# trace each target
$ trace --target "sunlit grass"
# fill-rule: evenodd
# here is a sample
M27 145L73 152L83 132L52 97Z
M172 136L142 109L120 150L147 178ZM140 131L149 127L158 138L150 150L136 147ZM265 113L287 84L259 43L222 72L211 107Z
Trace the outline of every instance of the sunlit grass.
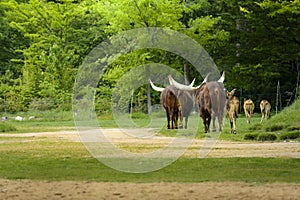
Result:
M41 140L33 137L31 142L19 141L4 143L0 145L0 178L15 179L54 180L71 180L123 182L187 182L226 181L239 181L259 183L286 182L295 183L299 183L300 179L300 159L282 158L207 158L203 159L193 158L180 158L172 164L162 169L153 172L138 174L134 174L117 171L106 166L91 156L82 143L78 142L58 141Z

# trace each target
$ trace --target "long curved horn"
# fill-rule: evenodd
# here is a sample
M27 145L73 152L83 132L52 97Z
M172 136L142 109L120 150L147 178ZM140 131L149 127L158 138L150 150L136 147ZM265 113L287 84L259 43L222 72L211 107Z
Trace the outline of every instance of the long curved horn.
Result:
M225 79L225 71L223 71L223 73L219 80L218 81L218 82L223 83Z
M192 86L194 83L195 78L189 86L181 84L177 82L173 79L171 75L167 76L169 77L169 81L171 85L173 85L177 88L183 90L185 90L190 91L195 90L199 88L205 83L206 83L208 78L209 74L208 74L203 81L199 86L195 87Z
M152 81L149 79L150 84L152 88L156 91L162 92L165 88L158 87L154 85Z
M184 85L177 82L173 79L171 75L168 76L170 84L181 90L185 90L190 91L194 90L195 88L190 86Z
M172 77L170 78L169 76L169 84L172 85L173 85L174 81L176 82ZM189 86L192 87L193 87L195 81L195 77Z
M195 77L189 86L193 87L195 81Z

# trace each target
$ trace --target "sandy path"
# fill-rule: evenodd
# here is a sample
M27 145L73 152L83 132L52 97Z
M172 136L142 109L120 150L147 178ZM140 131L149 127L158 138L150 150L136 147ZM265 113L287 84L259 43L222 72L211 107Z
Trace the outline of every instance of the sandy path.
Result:
M253 142L255 143L247 142L238 142L218 140L207 156L208 157L283 157L300 158L300 142ZM112 142L121 146L139 146L144 145L145 147L149 146L153 147L162 148L171 142L172 138L168 137L154 136L152 137L150 130L144 129L131 129L123 130L112 128L114 129L103 129L104 133ZM63 140L69 140L77 142L81 142L81 139L77 132L78 131L62 131L58 132L27 133L17 134L0 134L1 137L22 137L30 139L42 137L53 138ZM188 157L199 157L199 152L202 146L204 141L195 139L189 148L183 156ZM0 144L6 142L10 142L10 140L1 140ZM148 130L149 134L146 134Z
M107 183L85 182L62 181L58 182L51 181L39 181L23 180L19 181L3 180L0 179L0 199L22 199L26 200L43 199L87 199L91 200L96 199L153 199L157 200L160 199L164 200L169 199L242 199L296 199L300 199L300 192L299 194L300 185L292 184L266 184L262 185L236 182L235 183L231 182L215 183L211 182L205 183L138 183Z
M23 199L21 200L41 199L138 199L233 199L300 199L300 184L289 184L285 183L263 184L246 183L234 182L226 182L216 183L212 182L200 183L108 183L86 182L62 181L43 181L21 180L10 180L0 179L0 199ZM224 141L218 141L207 157L287 157L300 158L300 142L252 143ZM80 142L80 138L76 131L65 131L61 132L28 133L20 134L1 134L0 137L21 137L28 138L27 143L31 139L45 138L49 138L61 140L68 140ZM114 142L123 145L141 145L141 140L124 133L117 129L106 129L104 134L109 134L110 139ZM158 148L170 142L171 138L165 137L155 137L152 139L143 139L142 145L156 145ZM198 157L200 148L204 140L194 140L189 150L183 156L190 157ZM13 141L2 139L1 143Z

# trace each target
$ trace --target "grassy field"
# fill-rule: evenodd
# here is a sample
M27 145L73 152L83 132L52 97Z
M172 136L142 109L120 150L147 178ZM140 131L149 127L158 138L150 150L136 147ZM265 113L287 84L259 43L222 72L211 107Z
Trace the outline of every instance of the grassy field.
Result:
M130 174L116 171L104 165L90 155L82 143L61 140L55 141L48 138L1 137L0 133L0 178L17 179L58 180L80 180L97 181L128 182L187 182L224 181L237 181L263 183L278 182L300 182L300 159L288 158L207 158L203 159L193 158L180 158L169 166L160 170L154 172L143 174ZM238 133L237 135L230 134L229 121L225 119L224 126L224 130L220 136L221 140L239 141L248 142L261 142L258 135L265 134L272 134L276 135L276 141L283 140L290 140L299 141L300 121L299 115L300 101L298 102L267 121L260 123L260 115L256 114L252 119L252 124L248 125L243 115L241 113L237 121ZM56 116L46 120L40 117L34 120L1 122L3 124L12 126L16 129L8 132L11 133L38 132L44 131L75 130L74 122L72 119L72 113L70 112ZM187 130L183 130L183 134L196 133L196 138L203 138L206 136L203 132L202 121L200 121L198 115L191 116L191 121ZM131 118L137 126L145 127L152 122L149 116L142 114L137 114ZM111 115L99 116L99 122L103 128L119 127ZM160 128L165 121L164 113L157 113L157 116L152 116L157 120L156 122ZM160 135L174 136L177 130L168 130L164 128L159 131ZM246 134L251 134L257 137L250 139L245 139ZM281 135L291 135L295 138L285 138ZM195 127L200 128L195 132Z
M215 181L219 182L226 181L237 181L261 183L283 182L300 183L300 159L282 158L208 158L202 159L194 158L190 159L182 158L179 159L169 166L160 170L153 172L141 174L132 174L120 172L112 169L99 162L90 155L82 144L77 142L58 141L49 141L49 139L40 140L34 139L30 142L20 138L13 138L7 143L0 144L0 178L15 179L54 180L76 180L109 182L196 182Z
M270 120L260 123L261 116L260 113L255 113L251 120L251 125L247 124L244 114L239 114L239 118L237 120L237 135L230 134L229 120L225 118L224 119L223 133L220 135L220 139L237 141L252 140L257 140L261 141L268 140L293 140L300 141L300 99L289 107L285 109L277 115L273 114ZM56 131L59 130L76 130L72 112L60 112L50 111L52 112L38 113L19 113L20 116L28 117L33 115L37 118L30 120L20 121L10 120L7 122L0 122L0 132L10 132L14 133L31 132ZM166 130L166 124L165 113L162 111L149 116L142 113L135 113L131 116L127 115L117 115L113 116L112 114L102 115L98 117L99 125L103 128L116 128L120 127L124 128L137 127L146 127L155 128L161 135L170 136L175 136L178 130ZM187 130L180 130L184 134L196 134L196 138L204 138L207 136L203 132L203 124L198 114L191 114Z

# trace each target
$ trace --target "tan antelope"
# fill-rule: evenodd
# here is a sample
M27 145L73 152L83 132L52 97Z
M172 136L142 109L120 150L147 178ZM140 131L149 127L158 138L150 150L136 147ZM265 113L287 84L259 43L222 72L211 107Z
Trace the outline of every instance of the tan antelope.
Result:
M250 121L251 117L253 114L254 106L255 108L253 101L250 99L246 100L245 99L243 107L244 109L245 114L247 121L248 124L250 124Z
M227 114L225 115L229 116L231 129L231 133L237 134L236 133L236 120L238 116L239 105L239 101L237 97L234 96L235 89L234 88L231 92L227 92L226 109Z
M260 103L260 108L262 116L261 120L261 124L264 119L269 119L270 117L271 104L266 100L264 98Z

